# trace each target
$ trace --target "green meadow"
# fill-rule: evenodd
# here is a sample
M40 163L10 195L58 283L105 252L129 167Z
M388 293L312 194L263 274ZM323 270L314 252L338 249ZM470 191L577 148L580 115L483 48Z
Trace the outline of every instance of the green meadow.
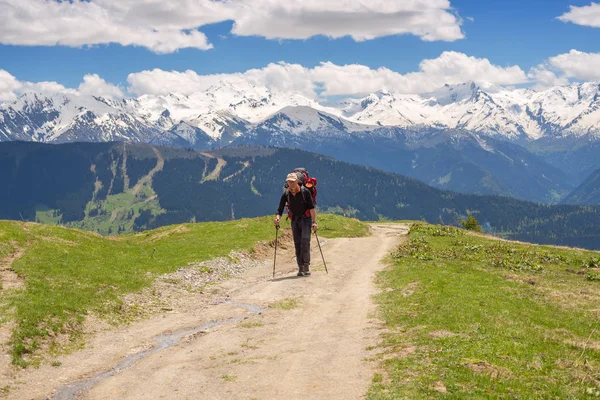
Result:
M387 327L376 349L382 370L373 379L367 399L486 399L575 399L600 397L600 327L599 323L600 285L600 253L594 252L495 240L455 228L413 223L408 238L389 257L389 267L376 278L382 291L377 298L381 318Z

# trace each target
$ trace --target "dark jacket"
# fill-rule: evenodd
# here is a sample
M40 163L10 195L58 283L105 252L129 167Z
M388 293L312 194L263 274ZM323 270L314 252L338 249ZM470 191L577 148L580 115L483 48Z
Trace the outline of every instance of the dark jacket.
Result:
M288 188L283 194L282 194L277 212L278 215L282 215L284 209L287 202L287 204L292 216L303 216L310 217L310 214L306 212L315 208L310 191L305 187L301 185L301 189L296 195L292 195Z

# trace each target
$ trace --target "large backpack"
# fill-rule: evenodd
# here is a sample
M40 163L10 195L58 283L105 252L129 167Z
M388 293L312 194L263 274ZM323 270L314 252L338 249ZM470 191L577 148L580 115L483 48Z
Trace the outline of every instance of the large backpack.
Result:
M314 205L316 205L317 187L316 189L317 179L314 177L310 177L307 170L304 168L296 168L291 172L296 174L298 178L298 182L301 187L305 187L311 195L312 199ZM286 180L283 188L284 194L288 195L288 203L289 205L289 196L290 194L288 185ZM286 205L289 220L294 218L289 208L290 206ZM310 210L306 210L305 215L306 217L310 217ZM306 202L303 194L302 196L303 201Z

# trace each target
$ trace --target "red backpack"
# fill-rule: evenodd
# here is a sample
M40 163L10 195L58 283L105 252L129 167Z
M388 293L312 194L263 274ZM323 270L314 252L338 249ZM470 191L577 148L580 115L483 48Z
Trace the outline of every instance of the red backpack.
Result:
M298 178L298 182L301 187L305 187L310 192L312 199L314 205L316 206L316 202L317 190L316 186L317 184L317 179L314 177L310 177L307 170L304 168L296 168L291 172L296 174ZM286 180L283 189L285 195L289 196L289 190L288 185ZM293 216L290 211L288 205L285 206L287 210L289 219L293 219ZM306 217L310 217L310 210L306 210L305 215ZM306 201L303 195L303 201L307 202ZM288 198L288 203L289 205L289 197Z

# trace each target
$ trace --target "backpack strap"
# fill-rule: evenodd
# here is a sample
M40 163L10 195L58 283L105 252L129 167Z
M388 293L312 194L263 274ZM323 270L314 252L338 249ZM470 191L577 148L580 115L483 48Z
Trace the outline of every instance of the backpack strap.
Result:
M305 187L303 186L301 187L302 197L304 204L306 204L308 203L305 196L307 196L305 195L311 196L310 191Z
M290 201L291 200L289 188L285 186L284 190L284 194L286 197L286 207L287 215L286 220L292 220L293 218L293 216L289 207Z
M302 186L301 188L302 199L305 205L308 203L305 196L307 196L305 195L311 196L311 194L309 190L306 187ZM304 214L305 217L310 218L311 214L310 215L310 210L307 209ZM304 190L304 192L302 192L303 188Z

